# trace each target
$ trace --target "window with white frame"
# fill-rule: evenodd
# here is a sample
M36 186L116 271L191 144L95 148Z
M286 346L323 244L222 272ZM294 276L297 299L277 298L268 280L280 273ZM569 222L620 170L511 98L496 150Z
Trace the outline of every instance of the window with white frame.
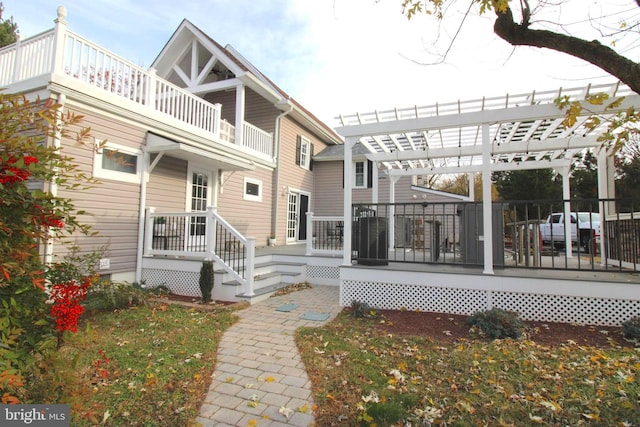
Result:
M262 201L262 181L246 177L244 179L244 194L243 196L244 200L255 201Z
M99 178L109 179L133 183L140 183L141 174L140 169L141 155L141 151L133 148L107 142L100 140L96 140L96 149L94 157L93 177Z
M313 154L313 146L309 140L303 136L299 136L296 149L296 164L305 169L310 170L311 168L311 158Z
M356 161L354 164L354 188L367 188L367 161Z

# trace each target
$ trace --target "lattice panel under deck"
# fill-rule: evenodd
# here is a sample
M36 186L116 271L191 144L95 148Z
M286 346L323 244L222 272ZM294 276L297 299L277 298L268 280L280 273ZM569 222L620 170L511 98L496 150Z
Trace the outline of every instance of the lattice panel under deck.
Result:
M306 268L306 273L308 278L313 278L328 279L339 280L340 276L340 271L339 267L329 266L307 265Z
M468 315L495 307L517 312L522 319L538 321L617 326L631 317L640 315L640 301L632 300L522 293L412 285L346 280L341 283L341 304L348 307L354 300L367 303L373 307L383 309L403 309Z
M199 272L190 272L173 270L153 269L143 269L142 274L142 279L147 287L152 288L164 285L173 293L180 295L197 297L201 296L199 285Z
M610 299L587 297L518 293L508 292L492 292L493 306L516 312L524 319L529 320L583 324L604 325L618 325L632 317L640 314L640 301L617 299Z
M415 311L423 311L470 315L485 308L487 304L487 296L485 291L450 288L381 283L354 281L346 281L342 283L341 300L342 305L349 306L353 300L367 303L373 307L383 309L405 309Z

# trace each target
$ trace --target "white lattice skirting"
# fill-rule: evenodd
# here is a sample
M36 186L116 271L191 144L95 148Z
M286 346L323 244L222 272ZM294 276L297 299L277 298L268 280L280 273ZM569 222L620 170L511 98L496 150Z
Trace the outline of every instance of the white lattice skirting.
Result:
M142 279L147 287L154 288L161 286L165 286L173 293L180 295L196 297L201 297L201 292L199 286L199 272L182 271L174 270L146 269L142 269Z
M640 315L640 285L630 284L513 278L508 277L430 274L426 273L416 274L396 271L392 281L393 272L377 270L374 277L367 278L369 270L345 268L341 270L341 304L348 307L354 300L367 303L373 307L383 309L404 309L467 315L494 307L517 312L523 320L616 326L634 316Z

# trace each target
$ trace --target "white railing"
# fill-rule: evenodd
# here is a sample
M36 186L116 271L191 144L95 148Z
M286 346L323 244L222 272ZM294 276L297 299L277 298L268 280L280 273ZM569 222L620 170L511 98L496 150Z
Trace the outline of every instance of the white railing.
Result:
M184 89L156 76L154 69L146 70L72 32L67 30L63 20L59 19L55 28L24 40L19 40L15 43L0 50L0 88L32 78L54 74L70 77L90 86L128 100L142 106L167 115L203 131L215 138L220 138L231 143L235 143L261 156L269 159L273 158L273 135L245 122L243 126L243 141L236 143L234 126L221 120L221 104L212 104Z
M55 32L53 29L21 41L19 40L15 43L0 50L0 86L4 87L12 83L51 73L53 66L53 57L55 36Z
M236 280L242 284L245 295L250 296L254 295L255 238L245 237L219 215L213 207L209 207L205 212L155 212L155 208L147 208L145 220L144 256L165 256L184 257L215 261Z
M56 70L90 85L132 101L142 105L150 105L152 84L156 77L146 70L126 60L73 33L67 31L64 35L62 58L60 65L62 69Z
M344 218L341 216L314 216L313 212L307 212L307 233L311 234L311 238L307 238L306 255L342 255L344 239Z
M273 134L265 131L249 123L244 122L243 131L243 146L257 152L265 154L269 157L273 157Z
M155 95L156 93L155 109L196 127L204 130L216 136L219 135L220 128L221 104L212 104L175 85L160 79L156 79Z

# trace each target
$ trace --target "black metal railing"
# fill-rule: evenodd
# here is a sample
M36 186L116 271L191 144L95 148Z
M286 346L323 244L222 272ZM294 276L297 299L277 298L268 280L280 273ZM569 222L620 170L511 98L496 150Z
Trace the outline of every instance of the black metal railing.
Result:
M640 213L635 211L637 205L630 200L610 199L589 200L527 201L493 202L491 208L493 267L504 267L612 271L638 271L640 267ZM352 259L362 264L383 264L393 262L484 265L485 238L489 238L489 234L484 232L484 212L482 204L477 202L421 202L415 203L403 203L353 204ZM569 213L569 221L564 221L565 211Z

